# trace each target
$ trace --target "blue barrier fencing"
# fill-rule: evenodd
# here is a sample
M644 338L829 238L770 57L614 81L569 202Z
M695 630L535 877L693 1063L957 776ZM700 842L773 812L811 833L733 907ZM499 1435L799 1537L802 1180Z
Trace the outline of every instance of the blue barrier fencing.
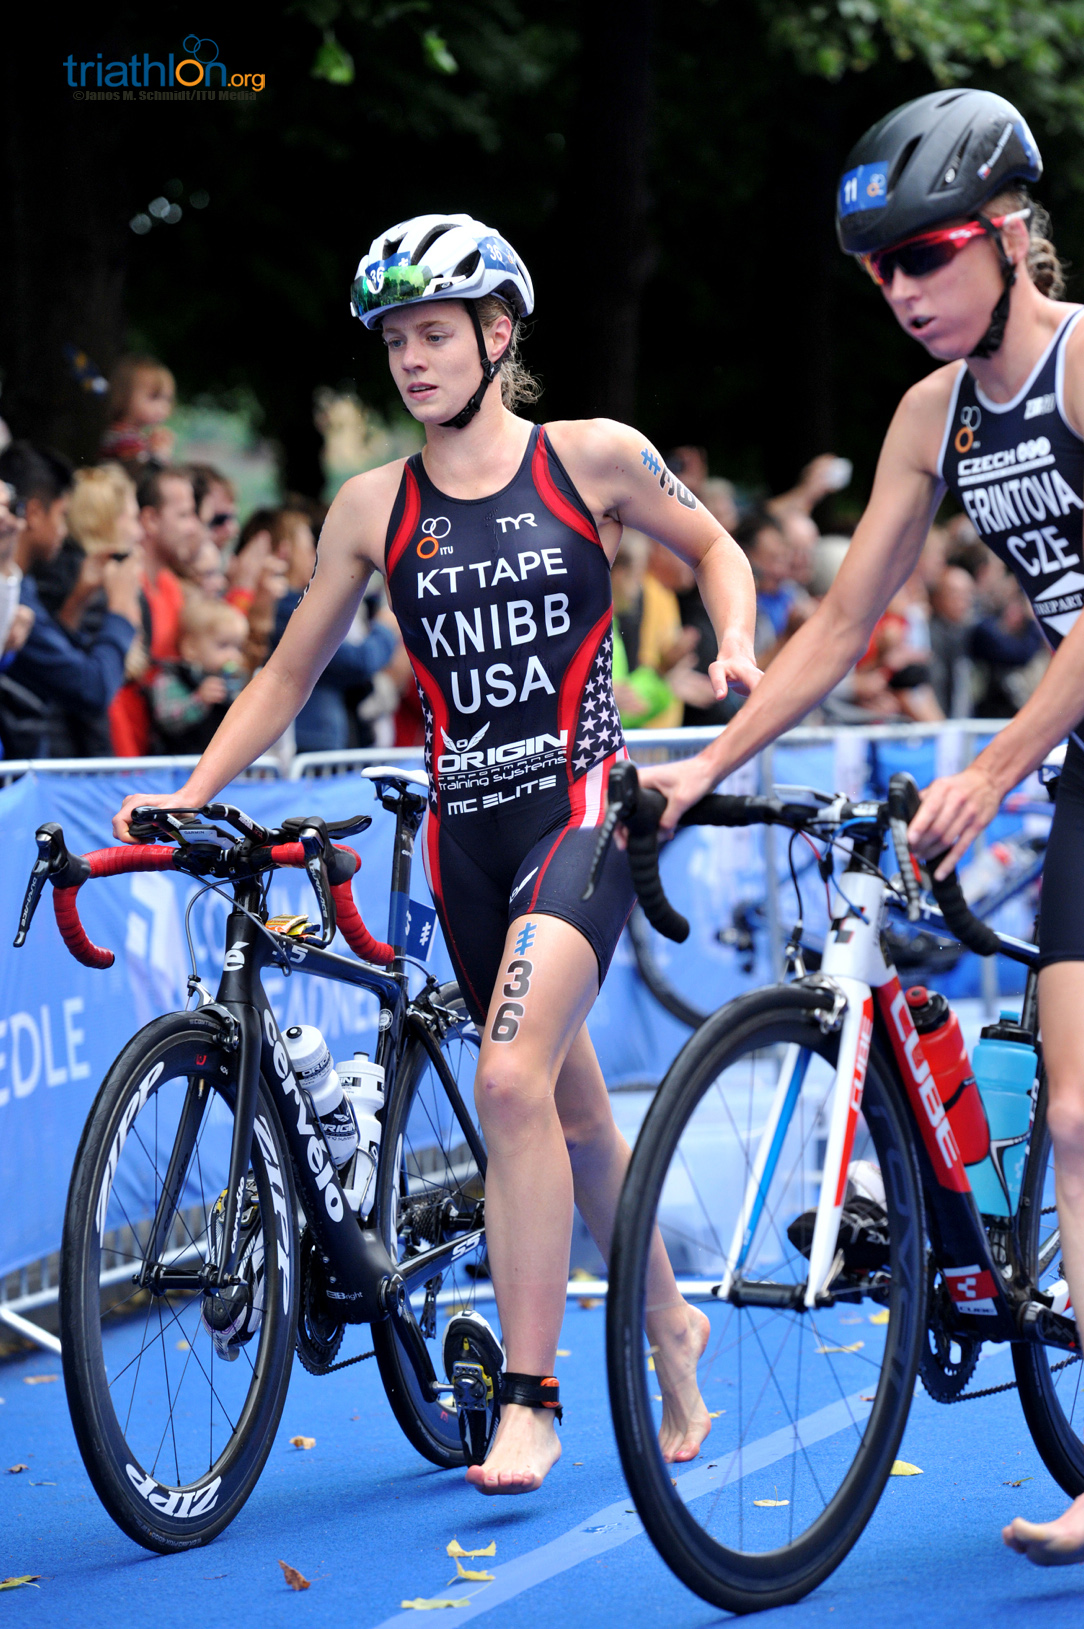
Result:
M116 964L105 973L81 967L66 953L55 925L48 889L25 947L0 957L0 1279L59 1248L67 1186L81 1129L101 1080L124 1042L153 1016L186 1006L188 966L183 914L201 884L179 874L138 874L97 881L80 891L80 910L91 939L116 951ZM655 939L656 962L688 999L706 1010L772 979L794 914L784 836L754 828L730 831L694 827L667 845L662 862L667 892L692 925L683 947ZM10 860L0 883L0 923L11 940L34 853L33 832L42 821L59 820L74 852L110 844L110 819L127 793L171 791L182 783L187 769L179 764L127 773L52 774L39 765L0 790L0 836ZM773 782L878 794L895 769L909 768L921 785L954 764L944 740L897 732L806 731L730 778L726 790L750 792ZM372 811L373 827L352 841L364 861L354 887L362 913L377 936L385 934L393 821L377 804L372 788L340 760L289 780L248 778L222 795L270 826L296 814L318 814L329 820ZM611 1090L653 1087L690 1032L661 1009L642 982L626 935L591 1015L590 1032ZM366 991L271 971L265 985L281 1026L303 1021L319 1026L336 1058L375 1046L376 1002ZM194 906L191 919L197 966L214 990L229 900L211 891ZM807 932L822 935L827 923L825 889L803 842L795 846ZM309 910L311 897L303 875L285 870L272 878L269 903L275 913ZM640 759L688 752L698 741L644 734L630 743ZM951 994L975 994L980 989L977 959L968 956L938 985ZM753 926L753 949L746 957L718 939L741 909ZM1028 937L1032 904L1013 902L996 924ZM428 963L439 978L451 976L447 955L438 931ZM412 897L427 908L431 903L420 861L414 870ZM992 830L994 839L1021 827L1021 818L1005 815Z

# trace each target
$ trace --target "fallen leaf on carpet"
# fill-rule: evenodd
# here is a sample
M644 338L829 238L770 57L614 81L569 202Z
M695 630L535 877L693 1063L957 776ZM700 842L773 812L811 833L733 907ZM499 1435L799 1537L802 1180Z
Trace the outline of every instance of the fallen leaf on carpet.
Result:
M876 1394L860 1394L860 1400L873 1402L876 1398Z
M176 1349L179 1351L186 1351L191 1349L190 1344L186 1339L181 1339L176 1342Z
M593 1281L596 1275L587 1269L582 1267L572 1270L571 1277L573 1281Z
M410 1609L427 1610L443 1608L453 1608L470 1604L470 1599L466 1596L452 1599L448 1598L439 1598L429 1599L419 1598L401 1601L401 1609Z
M7 1468L8 1474L16 1474L29 1469L29 1465L20 1463Z
M709 1418L713 1419L721 1417L727 1412L724 1410L718 1410L716 1411L709 1411Z
M759 1507L780 1507L789 1506L790 1500L768 1499L754 1499L753 1504Z
M653 1394L654 1400L659 1401L663 1401L661 1394Z
M35 1481L31 1480L28 1485L36 1487L45 1486L55 1486L57 1485L55 1481Z
M478 1558L495 1556L496 1550L496 1541L494 1540L485 1549L465 1550L459 1544L457 1538L453 1537L452 1541L446 1546L446 1553L453 1558Z
M923 1474L921 1468L902 1460L898 1459L894 1461L889 1474L893 1476L910 1476Z
M648 1367L649 1371L655 1371L655 1365L654 1358L650 1356L648 1358Z
M480 1582L493 1582L495 1575L485 1570L472 1570L464 1568L461 1561L457 1559L457 1578Z
M557 1357L567 1357L571 1355L571 1349L557 1349L556 1354Z
M884 1325L888 1323L890 1315L888 1309L883 1309L869 1316L869 1322L874 1325Z
M601 1298L593 1297L580 1297L578 1303L580 1308L584 1310L594 1310L605 1304Z
M1019 1479L1004 1482L1003 1485L1017 1488L1034 1478L1030 1476L1026 1476Z
M60 1376L56 1373L23 1376L24 1383L31 1385L36 1385L48 1383L56 1381Z
M585 1462L573 1462L574 1467L581 1467Z
M290 1445L302 1450L308 1450L313 1448L316 1442L315 1438L298 1435L290 1438Z
M0 1590L7 1590L27 1586L38 1587L37 1581L42 1575L24 1575L26 1576L11 1577L0 1580Z
M289 1565L280 1559L279 1564L283 1572L286 1584L295 1592L310 1589L310 1581L303 1576L297 1569Z
M848 1345L838 1346L831 1346L821 1345L815 1348L815 1352L819 1355L834 1354L853 1354L864 1348L864 1342L860 1340Z

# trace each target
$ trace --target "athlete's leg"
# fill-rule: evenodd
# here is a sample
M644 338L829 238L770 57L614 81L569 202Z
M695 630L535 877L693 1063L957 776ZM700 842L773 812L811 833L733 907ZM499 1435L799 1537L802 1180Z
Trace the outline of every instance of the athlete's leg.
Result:
M546 1376L553 1373L558 1337L564 1315L573 1212L573 1179L569 1156L554 1100L556 1081L571 1044L598 992L598 964L594 951L578 930L558 918L540 915L512 922L483 1033L475 1087L475 1103L487 1144L486 1203L487 1248L510 1372ZM496 1438L484 1466L469 1467L466 1479L485 1493L520 1493L536 1489L560 1454L553 1417L544 1410L509 1404L503 1409Z
M1084 1309L1084 1052L1081 1017L1084 1012L1084 961L1064 961L1045 967L1040 974L1040 1015L1048 1093L1048 1117L1054 1152L1060 1249L1074 1309ZM1039 1524L1018 1517L1002 1531L1005 1543L1039 1565L1061 1565L1084 1561L1084 1494L1057 1520Z
M630 1156L628 1145L615 1124L606 1085L585 1025L573 1039L556 1084L555 1101L571 1163L576 1204L604 1259L609 1260L614 1217ZM646 1323L664 1406L659 1441L665 1460L682 1461L694 1459L710 1429L710 1419L697 1385L696 1368L710 1334L709 1320L681 1297L660 1233L656 1229L649 1263Z

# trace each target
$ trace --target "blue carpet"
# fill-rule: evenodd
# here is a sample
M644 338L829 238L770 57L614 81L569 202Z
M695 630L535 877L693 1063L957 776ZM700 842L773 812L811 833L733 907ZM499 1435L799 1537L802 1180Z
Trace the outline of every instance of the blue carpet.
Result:
M399 1610L403 1599L441 1597L455 1569L444 1548L454 1535L469 1550L497 1540L496 1575L527 1586L487 1607L484 1587L471 1596L472 1607L436 1613L437 1625L473 1619L511 1629L551 1629L555 1623L605 1627L620 1622L690 1629L726 1620L678 1584L631 1518L610 1427L603 1364L604 1312L569 1306L558 1364L567 1409L562 1461L539 1494L515 1501L487 1501L462 1485L461 1473L432 1470L404 1441L387 1407L373 1362L318 1379L296 1366L279 1436L256 1492L231 1528L207 1549L167 1559L143 1552L112 1526L89 1486L70 1431L62 1382L26 1386L26 1376L58 1372L56 1361L40 1354L0 1366L0 1574L40 1573L41 1587L5 1593L0 1616L11 1625L171 1629L225 1619L272 1629L283 1623L374 1629L391 1621L434 1622ZM1014 1514L1049 1517L1065 1504L1030 1443L1014 1392L948 1409L918 1394L901 1454L925 1474L891 1479L873 1522L841 1569L803 1603L760 1616L759 1624L867 1629L871 1621L976 1629L1049 1625L1051 1608L1077 1612L1084 1601L1084 1570L1038 1571L1000 1545L999 1527ZM982 1386L1011 1378L1009 1354L998 1349L979 1369ZM313 1580L307 1593L290 1592L277 1563L281 1557ZM311 1452L288 1446L297 1433L317 1439ZM610 1528L607 1533L566 1537L583 1527ZM576 1562L585 1547L612 1545ZM6 1467L19 1462L30 1470L8 1476Z

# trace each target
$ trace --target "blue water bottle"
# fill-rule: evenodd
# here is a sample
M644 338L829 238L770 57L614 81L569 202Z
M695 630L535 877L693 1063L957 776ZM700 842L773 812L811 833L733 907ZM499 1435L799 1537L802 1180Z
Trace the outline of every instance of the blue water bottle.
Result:
M1037 1070L1037 1056L1032 1036L1022 1027L1016 1014L1003 1011L998 1023L984 1027L972 1057L972 1066L989 1125L990 1149L985 1159L966 1167L978 1208L982 1214L1002 1217L1014 1214L1018 1205L1034 1101L1033 1092Z

